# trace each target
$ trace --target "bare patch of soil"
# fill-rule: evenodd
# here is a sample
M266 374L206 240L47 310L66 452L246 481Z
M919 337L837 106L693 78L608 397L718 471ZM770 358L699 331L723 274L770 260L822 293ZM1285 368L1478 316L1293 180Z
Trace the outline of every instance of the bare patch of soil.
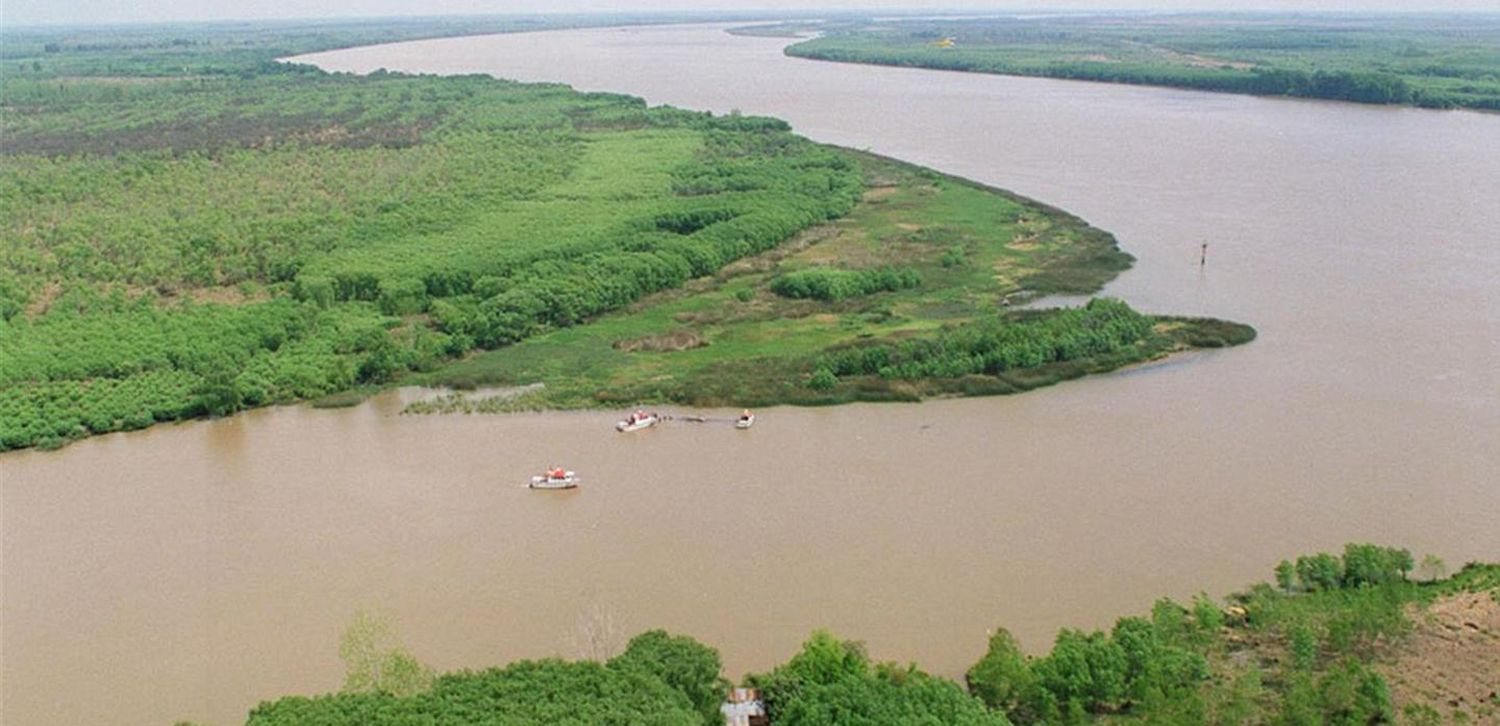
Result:
M1391 687L1394 704L1398 713L1410 703L1425 704L1446 715L1465 714L1471 723L1500 723L1500 657L1500 601L1490 592L1462 593L1441 599L1426 609L1412 614L1416 627L1410 637L1396 647L1393 660L1380 667Z

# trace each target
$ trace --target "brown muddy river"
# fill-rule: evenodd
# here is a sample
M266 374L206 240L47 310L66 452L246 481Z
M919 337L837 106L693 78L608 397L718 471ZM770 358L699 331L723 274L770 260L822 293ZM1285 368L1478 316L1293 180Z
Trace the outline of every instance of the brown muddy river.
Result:
M397 394L342 412L289 407L90 440L56 451L3 456L3 720L6 724L238 722L259 699L338 688L338 635L359 608L385 613L417 657L442 670L582 651L583 632L604 621L624 635L657 626L691 634L721 648L730 677L784 660L814 627L867 641L871 654L957 675L982 653L987 628L1003 623L1038 651L1061 625L1102 626L1165 595L1219 594L1268 576L1277 559L1358 539L1397 543L1458 562L1500 557L1500 116L1265 99L1096 84L828 64L782 57L783 40L730 36L713 27L581 31L430 41L322 54L312 59L327 69L478 72L638 94L654 103L781 116L814 139L873 150L1015 190L1071 210L1115 233L1140 262L1109 289L1146 310L1224 316L1257 325L1257 343L1009 398L762 412L755 430L678 423L631 436L612 432L613 413L402 418ZM581 471L586 484L576 492L535 493L518 485L553 461ZM1207 269L1197 268L1198 244L1209 242Z

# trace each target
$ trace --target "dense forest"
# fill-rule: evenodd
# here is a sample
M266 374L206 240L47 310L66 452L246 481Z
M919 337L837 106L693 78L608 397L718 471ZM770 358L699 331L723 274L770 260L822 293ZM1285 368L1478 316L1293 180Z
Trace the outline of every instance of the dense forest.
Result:
M827 60L1178 87L1205 90L1443 108L1500 109L1500 16L1492 15L1178 15L1094 15L885 22L839 22L820 27L824 35L789 46L789 55Z
M787 726L966 724L970 725L1123 723L1312 724L1440 723L1444 714L1463 720L1495 717L1500 703L1470 703L1455 708L1405 686L1403 645L1436 628L1426 607L1460 598L1500 598L1500 565L1471 564L1445 580L1441 561L1428 556L1419 566L1405 549L1350 543L1341 554L1318 553L1278 565L1274 584L1262 583L1219 601L1202 593L1186 604L1162 598L1144 615L1119 618L1109 630L1062 629L1048 652L1030 656L1003 627L992 632L984 655L968 670L963 684L922 671L916 665L873 661L863 646L818 630L787 662L743 680L759 689L772 724ZM636 636L620 654L605 661L524 660L505 667L414 678L420 667L373 667L407 662L411 655L397 646L348 661L351 677L344 692L311 698L290 697L262 704L250 713L249 724L505 723L514 724L719 724L718 707L726 688L717 651L690 638L655 630ZM1458 667L1486 647L1469 643L1451 652L1447 666Z
M775 245L799 230L848 212L862 188L858 171L839 154L792 135L781 121L647 108L639 99L473 77L348 76L258 62L234 73L182 77L86 76L7 80L0 89L6 139L0 198L8 210L0 234L0 448L53 445L83 435L325 394L422 368L477 348L503 345L610 310Z

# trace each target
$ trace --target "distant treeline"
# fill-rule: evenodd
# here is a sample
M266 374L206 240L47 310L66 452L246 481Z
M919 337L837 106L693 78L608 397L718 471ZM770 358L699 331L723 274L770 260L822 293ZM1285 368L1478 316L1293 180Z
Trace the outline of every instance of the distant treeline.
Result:
M1191 16L1155 18L1150 22L1128 17L976 20L959 23L920 21L830 27L826 35L789 46L788 55L825 60L1175 87L1213 91L1442 108L1500 109L1500 23L1480 15L1470 19L1434 18L1427 24L1411 19L1338 19L1220 18L1209 24Z

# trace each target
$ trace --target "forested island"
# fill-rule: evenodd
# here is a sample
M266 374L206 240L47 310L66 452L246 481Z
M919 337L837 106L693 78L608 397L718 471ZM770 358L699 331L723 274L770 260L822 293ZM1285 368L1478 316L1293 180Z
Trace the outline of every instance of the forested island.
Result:
M916 664L873 661L862 645L818 630L791 659L767 672L747 674L742 683L759 689L770 723L778 726L932 724L1334 724L1488 722L1500 712L1492 678L1500 658L1500 564L1468 564L1449 579L1437 557L1415 562L1409 550L1352 543L1339 555L1321 552L1277 565L1274 583L1261 583L1220 600L1201 594L1187 604L1161 598L1147 614L1122 617L1108 630L1061 629L1049 653L1031 657L1003 627L992 632L986 649L960 683L922 671ZM494 668L434 675L381 624L361 615L346 634L341 651L349 670L344 692L311 698L296 696L263 703L251 712L247 723L258 726L289 724L651 724L691 726L722 724L719 708L727 687L716 650L689 637L653 630L635 637L617 655L581 660L525 660Z
M919 20L810 22L749 28L751 33L820 32L820 36L788 46L788 55L824 60L1175 87L1201 90L1442 108L1500 109L1500 14L1435 15L1251 14L1060 14L1059 15Z
M5 162L0 180L0 404L0 449L56 446L83 436L404 382L548 384L537 405L611 405L662 400L738 405L1012 392L1194 346L1244 343L1254 331L1225 323L1147 317L1113 300L1078 309L1010 313L1005 306L1045 293L1092 293L1130 262L1111 237L1058 210L894 162L812 143L774 119L650 108L638 98L479 77L335 74L274 61L281 53L373 41L370 27L241 28L95 38L31 33L6 46L6 62L21 70L0 83ZM459 31L417 25L394 38Z

